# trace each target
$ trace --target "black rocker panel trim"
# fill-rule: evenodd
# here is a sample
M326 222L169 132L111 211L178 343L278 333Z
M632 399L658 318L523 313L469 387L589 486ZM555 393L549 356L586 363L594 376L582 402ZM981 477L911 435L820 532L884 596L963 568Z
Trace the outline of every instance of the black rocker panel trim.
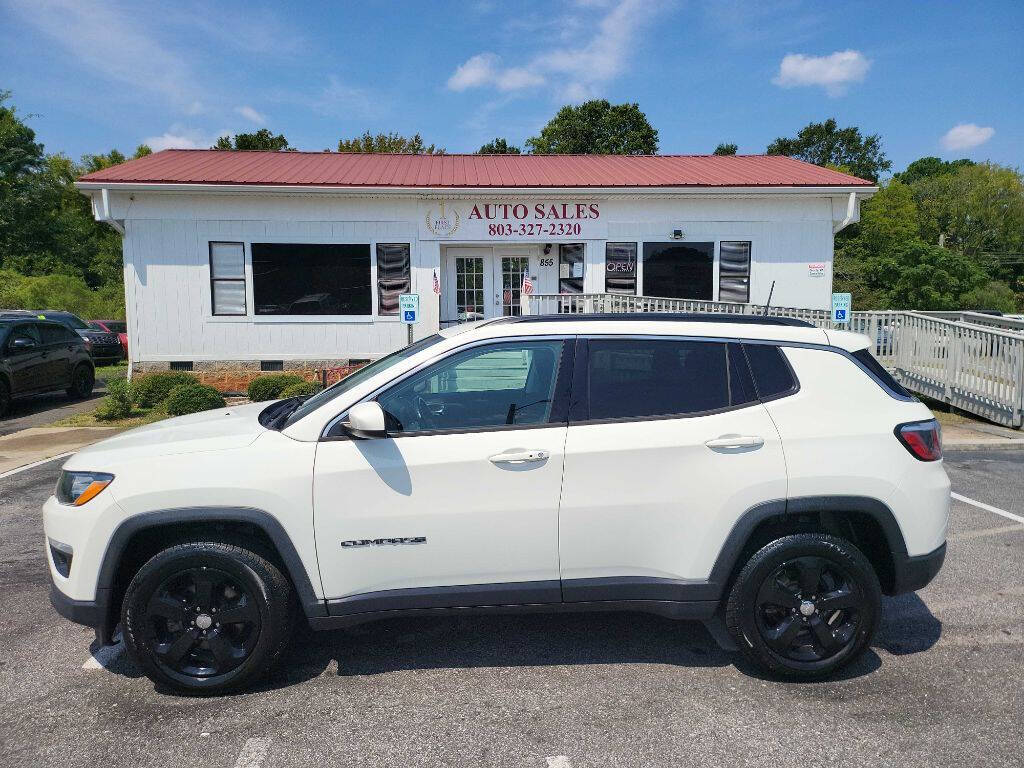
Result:
M388 590L359 594L327 601L329 616L340 616L371 612L506 605L540 604L547 603L557 604L561 602L561 589L559 580L412 588Z
M562 580L562 599L568 603L600 601L667 601L674 602L713 601L717 599L713 585L703 581L691 581L667 578L618 576L574 579Z
M111 537L105 552L98 579L98 589L112 589L116 573L125 548L132 536L141 531L170 524L193 523L245 523L254 525L263 531L275 546L283 561L307 617L327 615L324 602L317 598L306 569L290 538L278 520L265 511L247 507L191 507L154 511L131 517L120 524Z

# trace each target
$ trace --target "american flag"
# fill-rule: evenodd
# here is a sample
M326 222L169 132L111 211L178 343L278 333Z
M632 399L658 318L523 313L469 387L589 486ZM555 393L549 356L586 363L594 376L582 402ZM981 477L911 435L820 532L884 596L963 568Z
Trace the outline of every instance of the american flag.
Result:
M534 286L530 277L528 274L524 273L523 276L523 280L521 290L522 293L528 296L534 292Z
M441 291L437 270L435 269L433 272L433 292L438 295L440 295Z

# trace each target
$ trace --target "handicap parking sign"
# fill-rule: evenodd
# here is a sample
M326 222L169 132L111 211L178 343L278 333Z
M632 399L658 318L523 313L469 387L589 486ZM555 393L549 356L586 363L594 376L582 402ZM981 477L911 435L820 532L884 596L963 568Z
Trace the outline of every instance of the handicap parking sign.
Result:
M852 295L849 293L832 293L832 319L833 323L845 323L849 322L852 302Z
M401 294L399 297L399 309L402 322L406 324L414 324L418 323L419 317L419 294Z

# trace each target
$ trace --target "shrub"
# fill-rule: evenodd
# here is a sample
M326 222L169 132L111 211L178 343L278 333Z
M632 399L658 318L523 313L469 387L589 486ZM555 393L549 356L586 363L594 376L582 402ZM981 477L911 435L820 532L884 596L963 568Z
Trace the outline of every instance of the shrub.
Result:
M130 386L131 399L141 407L152 408L167 398L169 394L175 387L186 384L199 384L198 378L191 373L180 371L167 371L149 374L136 378Z
M217 390L209 386L191 382L178 385L170 391L163 403L167 413L173 416L178 416L222 407L226 405L224 398Z
M288 386L279 393L279 397L283 399L298 396L307 397L317 393L322 389L318 383L307 381L303 381Z
M305 383L305 379L295 374L276 374L256 378L250 383L247 389L247 395L251 401L257 402L275 399L279 398L284 390L292 385Z
M126 418L132 413L132 402L127 379L114 379L108 385L108 394L102 401L94 413L95 418L102 421L108 421Z

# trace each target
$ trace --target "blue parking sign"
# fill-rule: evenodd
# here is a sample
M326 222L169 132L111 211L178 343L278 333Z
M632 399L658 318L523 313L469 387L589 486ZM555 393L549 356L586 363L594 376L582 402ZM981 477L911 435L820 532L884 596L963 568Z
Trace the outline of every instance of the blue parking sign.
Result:
M403 323L408 324L418 324L420 304L419 299L419 294L401 294L399 297L399 304L400 316Z
M849 293L832 293L832 319L833 323L845 323L849 322L852 303L852 295Z

